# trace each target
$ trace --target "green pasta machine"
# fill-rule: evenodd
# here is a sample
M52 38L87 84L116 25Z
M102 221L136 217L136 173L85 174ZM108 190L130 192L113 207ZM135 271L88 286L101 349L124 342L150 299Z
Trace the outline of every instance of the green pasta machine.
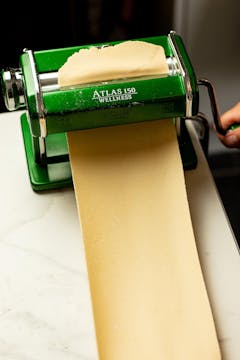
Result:
M191 169L197 166L197 159L186 124L186 119L195 120L203 124L207 129L205 116L199 112L199 84L207 87L211 102L212 113L216 128L219 132L223 133L219 119L219 113L213 86L207 79L197 80L192 66L181 38L176 32L172 31L167 35L139 39L145 41L160 45L164 48L169 70L168 74L157 76L146 76L94 83L67 88L58 88L58 70L74 52L93 46L101 47L114 45L120 42L115 42L39 51L32 51L25 48L20 58L20 67L1 70L1 79L5 103L8 110L26 109L21 115L21 123L30 181L33 189L37 191L59 188L72 185L72 180L66 136L66 132L106 126L119 125L150 120L172 118L175 123L184 169Z

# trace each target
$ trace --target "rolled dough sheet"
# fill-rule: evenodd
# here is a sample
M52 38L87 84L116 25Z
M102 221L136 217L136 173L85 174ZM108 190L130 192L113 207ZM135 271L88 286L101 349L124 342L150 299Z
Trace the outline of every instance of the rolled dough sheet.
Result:
M74 132L68 134L70 157L75 191L85 248L99 356L99 360L220 360L221 356L211 309L200 266L194 238L185 187L183 169L172 119Z
M134 41L126 41L112 46L102 47L104 48L91 47L88 49L82 49L70 56L65 64L58 70L58 82L60 86L69 86L100 81L147 75L169 74L169 71L163 47L158 45L136 40Z

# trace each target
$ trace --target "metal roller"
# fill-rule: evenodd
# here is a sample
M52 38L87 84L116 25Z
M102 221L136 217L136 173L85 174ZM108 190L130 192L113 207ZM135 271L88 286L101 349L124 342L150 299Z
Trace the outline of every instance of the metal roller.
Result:
M26 105L24 93L24 83L21 71L19 68L11 68L2 71L3 93L6 107L9 111L13 111L25 107ZM43 73L38 74L40 86L43 93L59 90L58 79L58 72L57 71L53 72ZM167 62L169 69L169 73L165 76L174 76L180 73L180 69L177 60L173 57L167 57Z

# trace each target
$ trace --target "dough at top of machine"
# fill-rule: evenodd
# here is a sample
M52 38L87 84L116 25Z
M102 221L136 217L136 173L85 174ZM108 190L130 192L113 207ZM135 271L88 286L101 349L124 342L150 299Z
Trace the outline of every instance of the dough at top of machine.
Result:
M58 83L60 87L70 86L102 81L152 75L168 74L169 70L163 46L138 40L128 40L115 45L105 46L101 47L101 48L93 46L86 49L82 49L70 56L59 70L58 73Z

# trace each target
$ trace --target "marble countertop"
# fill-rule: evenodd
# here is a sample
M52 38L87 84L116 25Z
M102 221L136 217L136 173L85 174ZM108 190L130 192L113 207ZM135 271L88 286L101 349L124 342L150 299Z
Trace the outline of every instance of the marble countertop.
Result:
M29 182L19 119L20 112L0 114L0 155L2 168L0 182L1 187L0 208L0 334L0 360L98 360L83 245L73 189L71 188L42 193L33 192ZM194 170L186 172L186 183L193 225L201 263L216 323L219 340L224 360L239 360L240 356L240 258L235 239L219 197L212 177L192 127L190 123L189 126L198 156L198 167Z

